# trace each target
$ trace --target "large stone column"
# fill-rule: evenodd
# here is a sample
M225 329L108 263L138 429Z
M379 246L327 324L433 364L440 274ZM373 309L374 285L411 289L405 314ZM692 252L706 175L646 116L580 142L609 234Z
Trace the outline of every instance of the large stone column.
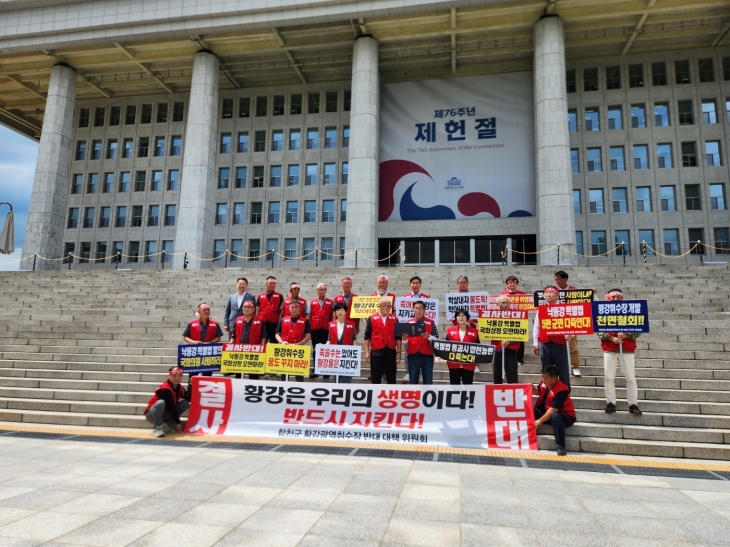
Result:
M569 138L567 120L567 96L565 70L565 57L562 21L556 16L542 18L535 26L534 91L535 108L536 170L535 174L538 228L537 251L553 247L556 243L575 252L575 224L572 200L572 176L570 166ZM550 264L556 261L556 250L538 255L538 264Z
M189 268L210 267L211 261L198 261L197 258L212 258L214 209L213 191L215 187L216 175L216 158L219 66L215 56L206 52L198 52L195 57L194 61L187 122L184 140L183 163L180 193L179 216L174 246L176 252L188 251ZM177 254L174 258L174 268L183 269L184 254Z
M76 72L65 65L57 65L52 68L43 122L42 130L21 258L37 255L49 258L60 258L63 252L62 247L69 187L70 165L72 153L73 125L75 102ZM37 260L36 269L60 269L61 261ZM33 259L28 259L20 263L20 269L28 270L33 268Z
M352 87L350 125L349 168L347 197L346 252L350 252L356 248L365 256L377 260L378 248L377 224L378 220L379 143L380 87L378 68L378 42L370 37L361 37L355 41L353 53ZM357 263L358 267L371 267L376 264L359 256ZM346 257L345 266L355 266L355 254Z

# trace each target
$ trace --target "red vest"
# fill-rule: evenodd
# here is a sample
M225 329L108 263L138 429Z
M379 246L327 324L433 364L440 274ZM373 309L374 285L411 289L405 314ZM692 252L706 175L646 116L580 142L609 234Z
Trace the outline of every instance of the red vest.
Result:
M259 315L264 322L274 323L278 323L280 318L280 310L283 297L280 293L273 292L270 298L267 293L263 292L258 296L259 308Z
M369 319L371 326L371 349L376 350L387 348L396 349L396 341L394 333L394 326L397 321L395 315L390 314L386 317L385 326L379 313L374 313Z
M242 342L241 339L243 332L245 320L244 315L237 318L235 325L235 330L234 343L260 344L262 338L262 334L263 326L263 322L260 317L255 316L251 319L251 323L249 331L249 340L246 342Z
M513 293L509 292L509 290L505 290L501 292L500 295L523 295L526 293L523 291L517 290Z
M417 353L424 355L433 355L433 351L430 340L426 340L420 335L408 337L407 352L409 355ZM434 321L424 316L423 321L425 324L426 332L430 335L432 334ZM418 321L414 318L410 318L407 323L415 323Z
M478 329L468 326L462 342L469 343L479 343ZM452 326L447 329L447 334L446 339L448 340L457 342L462 341L460 338L458 326ZM463 368L466 370L474 370L477 365L471 364L465 364L448 361L447 364L448 368L453 369Z
M218 328L218 323L210 318L208 324L206 331L206 340L201 340L201 326L200 322L197 318L189 323L190 331L190 339L207 343L215 339Z
M284 311L283 317L288 317L291 315L290 311L289 306L292 300L291 296L289 296L284 299L284 303L283 307ZM297 299L300 303L300 315L306 315L306 306L307 302L306 299L300 297Z
M491 343L495 347L495 351L502 351L502 341L498 340L492 340ZM520 343L518 342L512 342L506 347L511 350L516 351L519 349Z
M545 402L545 410L551 408L552 401L557 394L564 391L569 392L563 408L559 409L560 411L565 413L574 418L576 418L576 414L570 395L570 389L558 379L552 389L548 389L542 381L538 387L540 393L537 401L536 406L542 406L543 402Z
M627 338L624 339L622 344L624 353L634 353L636 348L636 340L632 340ZM601 340L601 345L604 352L619 352L619 345L612 342L611 341ZM610 332L609 335L613 337L617 336L617 332Z
M184 397L185 390L181 383L178 387L176 392L168 381L163 382L157 389L167 389L173 394L173 400L175 405L177 405L178 401ZM143 413L144 415L159 399L156 393L156 389L155 392L148 402L148 404Z
M341 342L338 340L337 321L333 321L328 324L329 334L328 342L331 344L346 345L353 345L355 340L355 322L346 320Z
M311 312L310 325L312 330L323 329L327 328L332 318L332 314L333 300L328 298L324 298L324 305L320 307L320 300L316 298L310 301L310 314Z
M394 306L395 304L396 294L388 292L386 294L382 295L383 296L387 296L391 298L391 302ZM375 292L370 295L371 296L381 296L376 292Z
M345 298L343 294L340 294L335 297L333 301L335 304L338 303L347 304L346 321L351 319L350 315L353 301L352 297L358 296L357 294L350 292L350 299L348 303Z
M282 324L280 336L281 336L282 340L290 344L298 344L305 336L306 318L301 314L292 324L293 318L290 316L282 319Z

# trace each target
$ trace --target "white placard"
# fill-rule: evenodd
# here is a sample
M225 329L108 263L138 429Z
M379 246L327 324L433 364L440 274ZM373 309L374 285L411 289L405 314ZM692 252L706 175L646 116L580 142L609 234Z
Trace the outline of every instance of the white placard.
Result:
M445 296L446 302L446 316L448 320L454 320L454 313L456 309L463 308L467 308L471 318L479 318L479 312L488 310L489 306L489 292L484 291L480 292L447 293Z
M434 321L434 324L439 325L439 300L430 298L396 297L393 313L395 314L399 322L405 322L414 317L412 306L415 301L423 301L426 307L425 316Z
M360 375L361 363L361 347L353 345L340 345L318 344L316 348L314 374L356 377Z

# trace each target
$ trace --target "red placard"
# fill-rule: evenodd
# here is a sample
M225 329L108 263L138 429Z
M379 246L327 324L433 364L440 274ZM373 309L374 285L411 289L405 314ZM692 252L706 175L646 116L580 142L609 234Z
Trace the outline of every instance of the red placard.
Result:
M531 311L535 311L536 309L533 304L533 294L523 294L521 295L508 295L510 303L509 310ZM490 294L488 298L488 310L498 310L500 309L497 303L497 298L502 295L498 294ZM481 317L487 317L485 315Z
M527 450L534 450L538 449L532 398L532 386L527 384L486 385L487 442L490 449Z
M594 333L593 326L591 302L585 302L581 303L546 305L538 307L538 319L541 331L549 336L568 335L588 335Z
M201 434L224 434L229 420L232 405L233 389L231 378L211 378L199 376L192 377L191 408L184 433Z

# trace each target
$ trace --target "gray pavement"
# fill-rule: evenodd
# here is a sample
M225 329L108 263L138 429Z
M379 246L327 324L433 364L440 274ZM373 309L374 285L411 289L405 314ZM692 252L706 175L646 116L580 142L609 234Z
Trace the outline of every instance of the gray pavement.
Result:
M0 546L73 545L98 546L341 546L385 546L614 545L730 545L730 481L647 477L627 475L359 457L145 444L59 440L0 436Z

